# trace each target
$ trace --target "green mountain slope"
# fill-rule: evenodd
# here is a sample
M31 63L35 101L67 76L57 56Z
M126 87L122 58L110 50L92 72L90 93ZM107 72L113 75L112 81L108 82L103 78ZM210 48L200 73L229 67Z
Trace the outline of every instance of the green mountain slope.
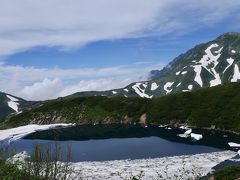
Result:
M12 115L18 114L22 112L24 110L30 109L35 106L38 102L28 101L25 100L18 97L12 96L14 95L7 94L3 92L0 92L0 122L2 122L7 116Z
M240 33L225 33L214 40L207 43L201 44L180 55L160 71L152 71L151 74L152 80L148 81L132 83L124 88L116 89L108 91L96 92L82 92L74 94L73 96L99 95L106 96L123 96L130 97L134 96L139 97L152 98L180 92L184 92L207 87L212 87L220 84L234 82L240 82Z
M5 123L5 127L13 127L26 124L33 123L43 124L64 122L68 123L89 124L95 124L102 123L106 124L115 123L127 123L160 124L183 124L183 123L200 127L211 127L213 124L216 128L240 131L240 83L229 83L231 84L220 85L215 87L202 89L191 92L178 93L153 99L140 98L108 97L95 96L89 97L72 97L60 98L56 100L47 101L41 106L9 118Z

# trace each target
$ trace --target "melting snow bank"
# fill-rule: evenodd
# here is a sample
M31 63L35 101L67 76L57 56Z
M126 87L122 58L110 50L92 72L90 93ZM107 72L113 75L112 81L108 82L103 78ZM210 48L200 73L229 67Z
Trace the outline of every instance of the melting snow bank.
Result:
M230 142L227 144L231 147L234 147L239 148L240 146L240 144L234 143L235 142Z
M200 134L191 133L191 138L192 138L197 141L203 138L204 137Z
M188 138L189 136L195 141L197 141L203 138L203 135L194 133L192 133L192 129L189 128L184 126L178 127L181 129L185 129L186 130L184 134L178 134L178 136L184 138Z
M11 143L13 141L15 141L22 138L27 135L37 131L39 131L51 129L66 127L73 126L76 124L66 124L62 123L64 124L56 124L42 125L38 125L34 124L30 125L22 126L15 128L3 130L0 130L0 141Z
M227 151L223 151L221 152L207 153L192 155L178 156L159 158L150 159L128 160L107 161L101 162L85 162L73 163L73 167L78 170L81 170L81 174L83 179L117 179L130 179L130 177L139 175L143 171L143 179L156 179L162 177L161 179L179 179L175 177L184 177L184 179L193 179L199 175L204 176L211 172L213 167L220 163L237 155L237 152Z

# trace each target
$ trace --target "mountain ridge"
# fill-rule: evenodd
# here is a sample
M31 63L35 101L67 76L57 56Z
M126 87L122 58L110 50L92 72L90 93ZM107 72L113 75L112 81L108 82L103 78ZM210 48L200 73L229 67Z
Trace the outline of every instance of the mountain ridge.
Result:
M0 91L0 123L5 120L6 117L11 116L13 116L22 113L22 111L27 110L29 110L37 105L36 104L40 103L36 101L27 101L19 97L3 92Z
M150 73L151 80L132 83L123 88L116 89L105 91L78 92L69 96L84 96L88 95L103 96L114 96L137 97L152 98L180 92L184 92L202 88L205 87L212 87L221 84L240 81L240 33L238 32L228 32L219 36L214 40L194 46L193 48L181 54L175 58L165 67L161 70L152 70Z

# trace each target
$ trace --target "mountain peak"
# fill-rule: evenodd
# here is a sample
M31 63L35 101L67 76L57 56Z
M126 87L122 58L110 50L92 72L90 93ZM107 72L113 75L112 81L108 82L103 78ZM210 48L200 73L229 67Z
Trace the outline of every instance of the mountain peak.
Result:
M223 34L218 37L217 40L220 40L231 37L235 37L239 38L240 36L240 32L227 32Z
M89 93L85 92L85 94L79 93L78 96L85 95L118 96L126 96L124 97L138 96L148 98L157 97L180 92L188 92L197 89L215 86L222 84L234 82L240 82L240 33L236 32L228 32L220 36L216 39L196 46L177 57L164 68L160 71L152 71L150 72L152 79L147 81L132 83L124 88L101 92L95 92Z

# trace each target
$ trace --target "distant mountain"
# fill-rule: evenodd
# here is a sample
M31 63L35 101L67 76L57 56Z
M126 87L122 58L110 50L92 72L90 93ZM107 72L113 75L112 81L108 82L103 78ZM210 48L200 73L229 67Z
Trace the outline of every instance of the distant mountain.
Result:
M207 87L212 87L221 84L233 82L240 82L240 33L225 33L214 40L197 46L182 54L176 58L160 71L158 70L154 70L150 72L150 76L151 80L147 81L133 83L123 88L99 92L82 92L74 94L73 96L99 95L106 96L123 96L127 97L138 96L148 98L152 98L180 92L184 92Z
M4 120L6 117L10 115L14 115L22 113L23 110L31 109L37 102L29 101L27 101L21 98L9 94L3 93L5 92L0 92L0 122Z

